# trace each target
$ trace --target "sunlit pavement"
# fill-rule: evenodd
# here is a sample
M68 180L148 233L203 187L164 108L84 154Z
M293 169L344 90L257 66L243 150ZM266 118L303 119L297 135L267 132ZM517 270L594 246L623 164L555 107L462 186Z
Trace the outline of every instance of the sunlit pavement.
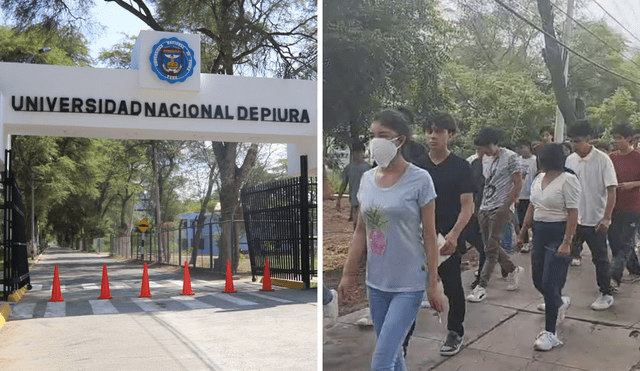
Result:
M31 272L32 288L14 308L8 322L0 331L0 369L15 370L277 370L300 370L315 369L317 364L317 317L316 290L304 291L278 288L273 292L260 292L261 285L248 279L233 281L238 294L223 294L224 281L192 280L194 296L182 296L182 275L149 268L150 290L153 298L139 299L142 277L142 266L135 264L115 261L104 256L51 247ZM59 266L63 302L50 304L54 265ZM112 300L99 300L103 264L107 264Z

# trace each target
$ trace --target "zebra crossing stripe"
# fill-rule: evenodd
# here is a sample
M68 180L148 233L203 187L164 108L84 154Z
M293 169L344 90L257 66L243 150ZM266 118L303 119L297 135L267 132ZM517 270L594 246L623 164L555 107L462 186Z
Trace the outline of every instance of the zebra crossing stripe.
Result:
M201 309L214 308L214 306L203 302L196 299L192 297L184 296L177 296L175 297L171 297L172 300L175 300L186 306L191 309Z
M136 304L143 310L146 312L165 311L167 309L159 305L151 299L147 298L131 298L132 301Z
M181 287L183 286L183 282L182 281L174 280L170 280L169 282L176 285Z
M100 288L94 283L84 283L80 285L82 286L82 288L86 290L97 290Z
M43 285L42 284L38 284L36 285L32 285L32 287L31 291L41 291L43 287Z
M94 314L115 314L119 313L118 311L109 300L89 300L89 302L92 308Z
M242 306L255 305L259 304L258 303L250 301L235 297L229 294L210 294L210 296L226 301Z
M164 286L156 282L150 281L149 283L149 287L152 288L161 288Z
M275 297L259 293L255 292L245 292L246 294L254 296L261 298L278 302L283 303L292 303L293 301L288 300Z
M19 303L14 306L10 316L11 319L26 319L33 318L33 314L37 303Z
M111 288L114 289L129 289L132 287L122 282L114 282L112 283L111 284Z
M66 315L66 303L64 302L47 302L47 303L44 315L45 318L52 317L62 317Z

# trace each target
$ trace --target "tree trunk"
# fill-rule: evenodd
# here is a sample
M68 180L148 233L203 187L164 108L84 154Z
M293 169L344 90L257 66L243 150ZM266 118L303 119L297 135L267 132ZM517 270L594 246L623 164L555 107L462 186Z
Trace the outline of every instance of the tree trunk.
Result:
M214 269L219 272L225 273L227 259L232 261L232 268L235 273L239 259L239 254L233 254L232 249L232 232L231 223L239 205L239 191L249 171L255 164L257 156L258 144L251 144L242 165L239 169L236 164L236 159L238 143L222 142L213 143L214 152L220 173L221 184L219 194L220 194L221 216L220 220L222 227L221 246L219 246L219 257L215 262Z
M211 166L208 181L207 191L203 200L201 204L200 212L197 219L196 231L195 236L195 240L194 244L197 246L193 248L191 259L189 264L195 266L198 253L198 249L203 229L206 216L206 209L211 198L213 187L215 180L215 165ZM210 236L211 240L214 236Z
M158 234L162 233L161 205L160 201L161 199L160 195L159 180L159 167L157 149L157 141L152 141L153 157L153 167L154 175L156 206L156 229ZM162 240L160 237L158 240L158 262L162 264L163 256L164 252L162 244ZM167 253L167 263L169 258Z
M546 65L551 75L552 85L557 104L564 118L567 127L572 126L576 122L575 109L572 100L570 99L564 74L564 61L561 47L556 40L552 7L550 0L537 0L539 12L541 16L543 30L550 35L545 35L545 47L543 50L543 57Z

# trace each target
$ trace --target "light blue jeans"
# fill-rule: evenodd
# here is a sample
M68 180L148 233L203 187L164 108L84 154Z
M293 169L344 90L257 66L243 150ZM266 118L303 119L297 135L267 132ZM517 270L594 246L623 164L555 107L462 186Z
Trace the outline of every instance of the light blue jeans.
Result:
M371 365L371 371L407 371L402 349L402 344L411 326L416 319L425 290L410 292L387 292L367 287L371 314L377 339Z

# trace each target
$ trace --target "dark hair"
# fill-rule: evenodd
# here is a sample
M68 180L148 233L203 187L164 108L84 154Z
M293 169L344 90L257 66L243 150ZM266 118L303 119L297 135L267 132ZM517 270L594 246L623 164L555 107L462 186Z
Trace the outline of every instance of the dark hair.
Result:
M550 143L543 148L537 155L537 160L540 168L543 168L547 170L566 171L565 166L566 157L563 150L563 145L556 143Z
M363 143L362 144L359 140L355 140L352 146L352 152L363 152L365 151L365 147Z
M516 148L522 147L523 146L528 148L531 149L531 142L528 140L523 138L516 141Z
M572 153L572 147L570 143L565 141L561 143L562 146L568 149L569 153Z
M592 128L587 120L580 120L568 128L567 133L568 137L572 138L579 137L591 137L592 133Z
M411 130L408 123L405 115L395 110L389 109L385 109L378 114L374 121L379 123L383 126L387 128L397 132L400 136L405 136L406 140L404 142L403 147L407 146L412 139L412 135Z
M620 135L624 137L625 138L633 137L634 133L634 129L633 128L630 124L626 122L615 124L612 130L612 134L615 135Z
M456 121L453 117L446 113L428 118L423 125L423 128L425 131L430 129L437 128L446 130L450 133L456 133L458 129L458 126Z
M497 145L500 141L502 137L502 131L496 128L490 127L482 127L474 139L474 145L481 146L488 146L492 144L496 144Z
M554 130L551 126L545 125L540 130L539 134L542 135L546 132L551 133L549 134L554 135Z

